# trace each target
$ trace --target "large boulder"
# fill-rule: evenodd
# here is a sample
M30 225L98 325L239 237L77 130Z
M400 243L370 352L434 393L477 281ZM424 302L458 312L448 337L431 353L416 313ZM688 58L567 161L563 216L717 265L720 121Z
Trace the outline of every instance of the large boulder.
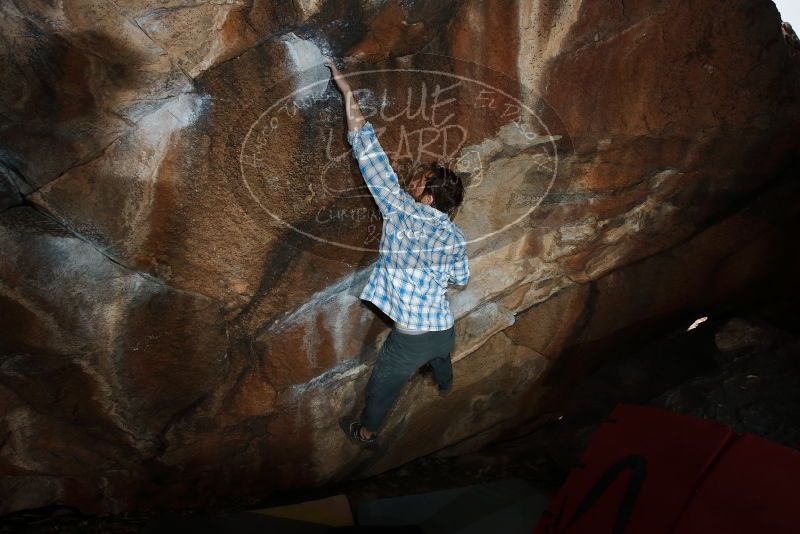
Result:
M113 10L94 0L70 0L55 4L7 2L0 5L4 73L0 162L0 314L5 320L0 330L0 513L59 502L93 512L188 506L376 473L440 449L470 451L512 427L561 405L579 376L607 356L602 341L619 332L735 293L778 263L785 241L772 234L797 223L798 191L788 173L800 147L799 58L773 3L735 0L720 11L715 3L643 0L609 5L569 0L402 2L137 1ZM457 333L452 394L441 400L425 377L411 379L381 432L386 445L373 457L350 445L337 427L338 416L359 410L371 366L391 321L358 297L377 255L381 221L346 141L342 99L333 86L307 91L319 74L299 72L288 43L297 37L311 41L325 54L346 58L350 82L402 181L430 160L446 160L466 179L466 199L455 219L468 239L471 281L449 292ZM298 104L297 92L317 96Z

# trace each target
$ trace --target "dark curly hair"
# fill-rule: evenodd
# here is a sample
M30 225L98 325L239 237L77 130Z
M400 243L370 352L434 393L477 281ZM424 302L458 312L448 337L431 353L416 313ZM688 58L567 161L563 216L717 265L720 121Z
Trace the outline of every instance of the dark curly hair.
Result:
M432 206L442 212L446 213L452 220L458 207L462 204L464 197L464 187L461 178L453 171L448 167L436 161L430 163L430 170L434 173L427 180L424 192L432 195L433 199Z

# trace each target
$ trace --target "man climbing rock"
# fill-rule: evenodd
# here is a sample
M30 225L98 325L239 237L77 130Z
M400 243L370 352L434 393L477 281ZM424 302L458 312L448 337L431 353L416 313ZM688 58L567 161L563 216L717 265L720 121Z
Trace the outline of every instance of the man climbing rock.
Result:
M360 297L373 303L395 322L380 350L366 388L365 405L358 420L346 415L340 421L340 426L352 441L374 449L378 444L378 430L404 385L423 365L430 364L439 390L444 393L451 388L453 380L451 354L455 341L454 319L446 296L448 284L466 285L470 276L464 234L452 219L464 196L464 189L460 178L444 165L434 162L404 189L381 146L371 123L365 120L346 80L330 58L324 62L331 70L334 80L344 99L348 130L347 136L360 170L383 218L383 226L378 260Z

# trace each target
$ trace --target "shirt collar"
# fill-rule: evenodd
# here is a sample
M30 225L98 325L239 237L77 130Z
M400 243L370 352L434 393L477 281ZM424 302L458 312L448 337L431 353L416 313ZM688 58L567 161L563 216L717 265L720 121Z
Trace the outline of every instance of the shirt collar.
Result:
M417 202L422 210L432 214L436 218L441 220L448 219L450 217L445 213L429 205Z

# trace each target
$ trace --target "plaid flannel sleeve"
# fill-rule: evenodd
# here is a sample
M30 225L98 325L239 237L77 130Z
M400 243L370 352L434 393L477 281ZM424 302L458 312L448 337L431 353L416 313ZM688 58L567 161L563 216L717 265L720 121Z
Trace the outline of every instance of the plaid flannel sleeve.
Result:
M368 120L356 131L348 131L348 141L352 146L352 150L364 179L384 218L397 211L406 210L414 205L415 199L400 186L398 178L378 140L372 125Z
M456 248L455 261L449 275L449 283L450 283L462 286L467 284L470 275L469 268L469 264L467 254L466 245L461 241Z

